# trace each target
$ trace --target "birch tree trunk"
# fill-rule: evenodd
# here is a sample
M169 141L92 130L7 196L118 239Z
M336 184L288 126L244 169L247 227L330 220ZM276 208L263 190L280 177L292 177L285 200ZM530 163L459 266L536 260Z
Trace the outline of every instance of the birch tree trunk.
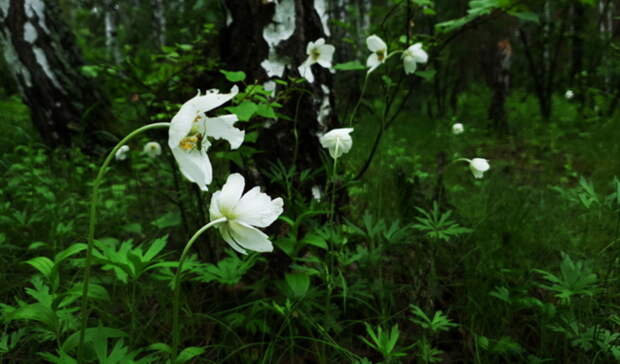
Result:
M227 13L227 25L221 36L221 52L224 65L233 70L243 70L247 75L249 84L257 81L269 88L276 86L274 80L278 79L287 80L289 76L301 78L297 68L307 58L306 47L309 41L314 41L329 34L327 26L327 5L325 0L281 0L277 2L268 0L226 0ZM261 130L257 146L264 151L256 160L258 169L269 169L271 163L280 160L288 167L295 165L297 171L309 168L321 167L320 152L321 147L316 134L334 127L336 121L333 109L332 79L330 71L317 65L313 65L314 83L305 82L294 86L306 88L309 92L294 92L279 111L288 117L270 122L265 129ZM282 86L277 84L276 93L283 92Z
M105 34L105 42L108 55L108 59L114 63L119 63L120 59L120 52L117 35L118 33L118 23L117 8L118 4L113 0L104 0L104 12Z
M165 5L163 0L152 0L153 4L153 14L155 19L154 28L154 34L156 34L156 43L161 49L166 43L166 18Z
M18 86L24 102L30 107L32 119L44 142L50 146L69 145L75 135L81 134L86 137L89 144L98 143L97 130L106 129L106 123L111 122L112 118L107 104L92 82L80 73L80 68L83 64L72 34L61 20L60 10L53 1L33 0L0 0L0 40L2 44L7 65Z

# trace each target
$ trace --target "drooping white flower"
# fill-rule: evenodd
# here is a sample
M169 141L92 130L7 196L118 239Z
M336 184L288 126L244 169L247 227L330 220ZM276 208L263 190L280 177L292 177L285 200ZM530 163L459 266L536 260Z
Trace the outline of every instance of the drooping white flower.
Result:
M490 169L490 166L487 159L481 158L474 158L470 160L465 160L469 162L469 166L472 173L474 177L478 179L483 178L483 174Z
M282 198L271 199L268 195L260 191L260 187L255 187L243 194L245 183L243 175L236 173L228 176L227 180L221 190L214 193L211 200L211 204L209 209L211 221L222 218L227 220L216 225L225 241L235 250L243 254L247 254L246 250L261 252L269 252L273 250L273 246L267 235L257 229L266 227L272 224L283 211L283 202Z
M387 60L388 55L388 51L386 43L382 39L376 35L372 35L367 37L366 41L368 49L373 53L368 57L367 61L368 73L373 71Z
M160 145L158 142L154 141L150 141L145 144L143 148L143 153L147 155L147 156L151 158L155 158L161 155L162 150Z
M329 70L332 66L332 61L335 50L334 46L330 44L326 44L324 38L320 38L313 42L308 43L306 52L308 56L307 58L298 68L300 75L306 79L310 83L314 82L314 76L311 70L311 66L316 63Z
M455 123L452 127L452 132L454 135L458 135L463 133L464 131L464 127L462 123Z
M402 56L404 68L406 74L411 74L415 72L417 68L417 63L426 63L428 59L428 55L422 48L422 43L417 43L407 48L404 52Z
M115 158L117 161L121 161L125 160L130 149L130 147L126 145L123 145L117 150L115 154Z
M571 100L574 96L574 92L570 89L568 89L565 93L565 97L567 100Z
M352 146L352 139L350 133L355 129L351 128L340 128L338 129L334 129L321 136L320 136L319 140L323 148L328 149L330 154L332 158L337 159L342 155L349 152Z
M234 123L239 120L236 115L231 114L214 117L207 117L205 113L231 100L238 93L238 89L235 85L229 93L223 94L216 90L209 91L203 95L199 93L194 97L183 104L178 112L173 118L170 126L168 143L183 175L189 180L197 184L205 192L212 179L212 167L207 152L211 144L207 138L224 139L229 142L231 149L238 149L244 140L245 132L234 127Z
M316 185L311 188L312 198L319 202L321 201L322 195L321 190L319 186Z

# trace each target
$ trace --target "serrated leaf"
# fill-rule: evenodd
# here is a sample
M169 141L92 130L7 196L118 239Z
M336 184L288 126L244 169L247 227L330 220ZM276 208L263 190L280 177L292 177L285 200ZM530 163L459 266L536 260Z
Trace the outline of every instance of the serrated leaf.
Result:
M72 245L66 249L60 252L56 255L55 260L56 264L60 263L61 262L65 259L87 249L87 244L81 243L77 243Z
M54 264L49 258L45 257L37 257L24 262L30 265L36 269L46 277L49 277L54 268Z

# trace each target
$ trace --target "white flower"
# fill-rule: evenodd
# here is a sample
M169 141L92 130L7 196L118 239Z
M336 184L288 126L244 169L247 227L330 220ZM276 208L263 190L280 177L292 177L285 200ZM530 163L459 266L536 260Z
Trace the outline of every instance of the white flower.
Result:
M117 150L115 154L115 158L117 161L121 161L125 160L130 149L129 146L125 145L123 145Z
M207 153L211 144L207 138L224 139L229 142L231 149L237 149L243 142L245 133L233 126L238 119L236 115L231 114L214 117L207 117L205 113L219 106L232 99L238 93L238 89L235 85L228 94L222 94L216 90L212 90L203 95L199 93L193 98L184 103L178 112L173 118L170 126L168 143L183 175L188 179L198 185L205 192L212 179L212 168Z
M310 83L314 82L314 76L311 70L311 66L316 63L329 70L332 66L332 61L335 50L334 45L326 44L324 38L320 38L313 42L308 43L306 52L308 57L298 68L300 75L306 79Z
M574 97L574 93L571 89L567 90L565 94L565 98L568 100L570 100Z
M487 159L481 158L474 158L471 160L465 160L469 162L469 166L472 173L474 177L478 179L483 178L483 174L490 169L490 166Z
M367 67L369 67L368 73L372 72L372 71L385 62L388 56L388 51L386 43L379 37L375 35L370 35L366 40L367 46L370 51L373 52L367 59Z
M417 63L426 63L428 59L428 55L422 48L422 43L417 43L407 48L404 52L402 56L405 72L406 74L410 74L415 72L417 67Z
M452 132L454 135L458 135L463 133L464 131L464 127L462 123L455 123L452 127Z
M243 254L247 254L246 250L262 252L269 252L274 249L267 235L257 229L266 227L273 223L283 211L283 202L282 198L271 199L267 194L261 192L259 187L255 187L242 195L245 183L244 177L236 173L228 176L227 180L221 190L213 194L209 211L211 221L222 218L227 220L217 225L225 241L235 250Z
M332 158L337 159L342 155L349 152L352 146L352 139L349 134L355 129L352 128L341 128L337 129L334 129L321 136L320 136L319 140L323 148L327 148Z
M322 195L321 190L319 186L316 185L311 188L312 198L320 202Z
M154 141L150 141L145 144L143 148L143 153L152 158L156 158L157 156L161 155L162 150L160 145L158 142Z

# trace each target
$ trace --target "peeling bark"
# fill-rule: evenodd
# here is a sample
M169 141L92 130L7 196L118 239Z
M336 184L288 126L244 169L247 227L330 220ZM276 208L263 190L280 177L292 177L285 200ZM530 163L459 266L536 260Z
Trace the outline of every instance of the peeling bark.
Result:
M97 143L96 132L104 128L104 124L112 120L108 107L100 93L96 90L93 83L80 74L81 60L73 36L61 21L60 11L54 2L39 0L0 0L0 40L4 49L4 55L10 72L15 79L23 99L31 111L31 117L44 142L50 146L69 145L76 134L84 134L87 138L87 143Z
M245 71L250 83L256 81L276 93L280 92L281 85L276 85L272 80L279 79L287 80L289 76L300 78L297 68L307 58L305 45L327 35L327 15L324 1L290 0L271 1L227 0L226 5L228 13L226 29L222 32L221 45L222 62L232 69ZM280 160L287 166L295 165L298 171L308 168L316 168L321 166L317 133L322 132L336 125L335 115L331 111L333 107L332 78L330 71L313 64L314 82L300 84L312 92L313 96L301 92L292 94L279 111L288 116L290 120L281 119L269 124L260 134L257 146L264 151L257 160L257 167L268 169L271 162ZM316 183L309 181L308 192L311 185ZM266 144L270 148L261 148Z

